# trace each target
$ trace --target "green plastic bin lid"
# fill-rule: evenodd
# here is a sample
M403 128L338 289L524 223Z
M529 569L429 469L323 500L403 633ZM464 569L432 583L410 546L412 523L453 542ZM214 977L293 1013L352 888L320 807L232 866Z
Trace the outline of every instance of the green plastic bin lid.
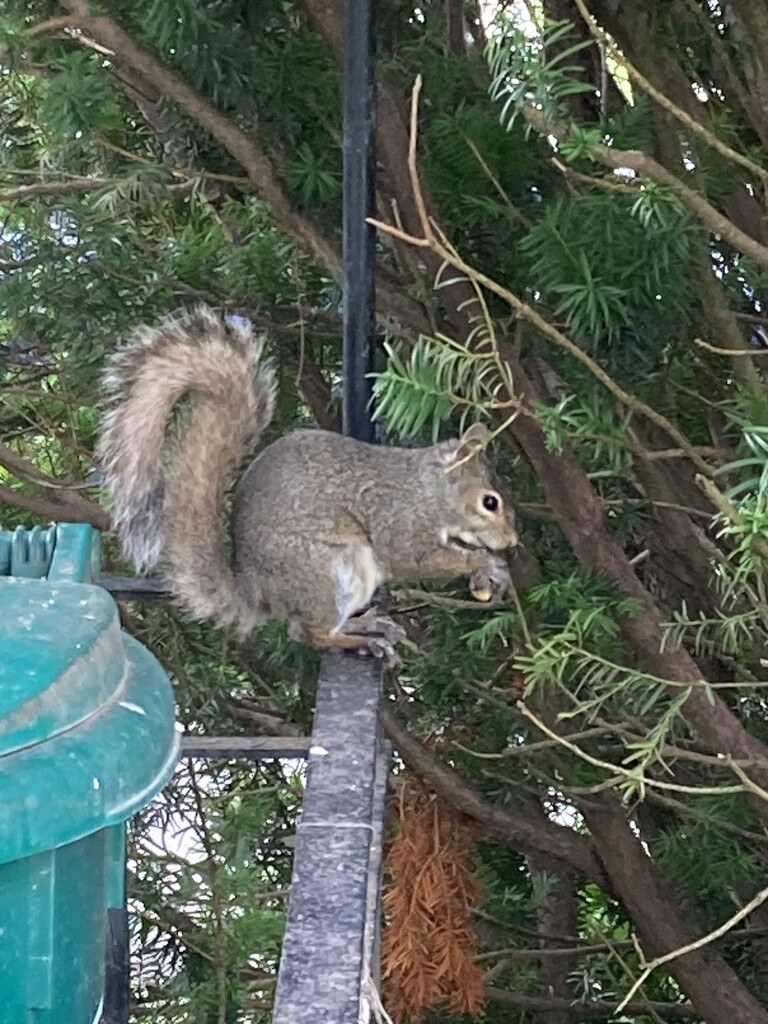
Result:
M45 739L74 726L100 709L118 687L125 668L122 637L115 604L106 591L93 586L76 583L56 583L11 577L0 580L0 755Z
M120 629L116 605L106 591L90 584L0 577L0 863L69 843L98 829L123 821L161 789L171 774L178 757L180 734L176 727L174 698L168 677L154 657Z

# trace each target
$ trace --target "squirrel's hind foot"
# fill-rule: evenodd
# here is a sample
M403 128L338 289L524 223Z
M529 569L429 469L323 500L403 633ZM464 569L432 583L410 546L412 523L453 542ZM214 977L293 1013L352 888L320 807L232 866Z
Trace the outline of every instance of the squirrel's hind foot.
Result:
M409 640L403 627L386 615L371 607L364 614L348 619L343 625L340 631L327 635L312 634L311 641L315 646L323 648L340 648L351 653L380 658L386 667L396 667L403 664L395 649L395 644L402 644L414 650L418 648Z
M402 644L414 650L415 646L409 639L404 628L387 615L372 607L362 614L351 618L343 625L344 634L351 637L360 637L361 642L358 653L370 655L382 659L386 668L398 667L403 663L395 649L395 644Z
M399 668L402 664L402 660L391 642L380 636L366 636L360 638L360 644L355 648L351 648L348 652L359 656L374 657L381 659L385 668Z

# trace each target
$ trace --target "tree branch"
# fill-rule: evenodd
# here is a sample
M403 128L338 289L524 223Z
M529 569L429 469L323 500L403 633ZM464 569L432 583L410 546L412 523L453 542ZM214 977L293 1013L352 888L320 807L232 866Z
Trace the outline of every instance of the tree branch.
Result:
M733 927L752 913L768 899L768 886L759 891L752 899L718 927L705 935L665 954L657 957L645 966L641 974L617 1009L617 1013L625 1010L632 998L655 969L690 953L701 949L727 934Z
M513 811L489 802L451 767L430 751L388 712L383 710L383 728L404 762L443 799L484 826L486 834L521 851L547 855L561 862L565 867L602 885L606 884L606 876L592 850L590 841L567 828L542 820L531 820L518 809Z
M0 486L0 501L11 506L23 508L45 518L86 522L100 529L109 529L109 516L100 506L79 492L83 484L66 484L44 473L28 460L3 443L0 443L0 464L20 479L47 490L52 494L52 498L32 496L5 485Z
M110 17L90 14L88 0L60 0L61 5L78 19L79 26L110 51L118 64L124 63L177 105L209 132L229 154L243 166L249 179L269 204L280 227L303 243L316 260L336 277L341 278L341 264L338 253L313 226L293 209L272 164L257 140L247 135L179 75L138 44Z
M24 200L31 197L46 196L61 196L90 191L96 188L102 187L107 184L104 180L90 177L86 177L57 182L39 182L3 191L0 191L0 203L5 203Z
M547 855L529 853L526 857L534 893L539 892L539 897L535 902L536 919L541 945L545 948L548 934L561 934L571 937L575 947L578 942L578 910L576 898L576 881L572 872L565 871ZM542 956L538 963L539 988L555 1001L568 1003L575 997L571 977L578 964L578 954L575 949L557 951L563 955L549 958L546 948L541 949ZM550 1005L540 1011L539 1017L542 1024L573 1024L576 1017L571 1007L559 1007Z
M594 159L612 169L631 168L639 175L667 186L681 201L713 233L763 266L768 267L768 249L736 226L709 203L707 199L686 184L657 161L640 150L621 150L601 144L596 144L589 150ZM544 136L551 135L560 143L567 141L570 131L569 126L548 120L542 112L533 106L524 105L522 111L527 122Z
M553 456L537 419L531 415L517 416L509 428L537 475L563 532L581 563L613 580L621 592L637 599L641 610L636 615L617 617L624 636L638 654L644 667L659 678L693 684L682 710L712 752L729 752L733 758L754 760L749 777L759 789L768 790L768 748L746 729L725 703L701 686L702 673L686 649L668 650L664 643L664 620L654 599L639 580L622 547L609 532L600 500L576 457L569 450ZM412 106L412 129L405 160L409 168L417 220L415 231L421 230L422 236L389 230L438 255L440 259L472 275L474 280L506 298L511 293L463 262L445 242L428 210L415 162L415 142L417 85ZM506 346L504 353L517 398L526 407L540 397L511 345ZM647 417L678 439L697 467L703 461L674 424L658 424L658 416ZM532 321L550 337L555 329L536 313ZM756 812L768 823L768 803L756 801ZM512 295L514 303L521 301Z
M620 51L589 11L584 0L574 0L575 4L592 34L609 52L620 66L625 69L630 78L666 111L726 159L743 167L752 175L766 183L768 179L768 172L746 156L734 150L711 132L699 121L677 105L655 87Z
M37 23L31 26L24 31L24 35L29 38L50 32L57 32L67 28L72 28L76 26L78 22L77 17L70 15L53 17Z
M491 1001L523 1010L536 1011L559 1009L569 1011L575 1017L588 1019L613 1017L616 1012L616 1004L608 1000L591 1000L587 1002L577 1002L555 997L549 994L538 996L531 996L486 985L485 991L486 997ZM674 1004L657 1001L634 1001L625 1008L625 1013L639 1015L656 1013L670 1020L685 1020L691 1018L701 1019L701 1014L689 1003Z
M699 940L695 930L682 912L679 902L667 887L658 869L647 853L640 839L631 830L623 811L612 794L603 794L580 802L579 806L592 835L594 845L611 880L612 889L624 903L641 938L644 949L657 958L684 948L688 951L671 961L670 972L690 1000L700 1017L712 1024L768 1024L768 1011L760 1005L736 973L721 956L710 949L703 953L695 944Z
M182 77L137 43L112 18L90 14L88 0L58 0L75 17L78 25L111 54L110 59L137 74L157 91L175 103L202 127L243 167L250 182L270 206L277 226L292 237L337 281L342 280L342 264L340 253L312 223L295 210L287 196L277 173L254 129L248 135L185 81ZM393 315L420 330L426 325L422 307L401 290L385 282L378 286Z
M44 519L60 521L85 522L100 530L106 530L110 528L109 514L95 506L90 510L86 510L81 506L73 506L63 502L59 503L45 498L33 497L4 485L0 485L0 503L11 507L24 509Z

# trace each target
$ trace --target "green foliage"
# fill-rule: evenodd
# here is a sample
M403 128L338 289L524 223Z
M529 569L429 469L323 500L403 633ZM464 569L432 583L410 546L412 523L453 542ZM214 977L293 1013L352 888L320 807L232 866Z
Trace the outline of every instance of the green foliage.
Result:
M593 45L591 41L570 41L574 25L568 21L551 21L546 18L533 38L517 21L515 16L500 15L496 33L490 37L487 54L492 80L490 90L493 100L504 100L500 115L503 123L509 127L514 121L522 104L536 102L549 120L557 121L566 114L567 109L563 101L574 94L595 92L595 85L581 80L582 66L571 59L586 48ZM564 47L558 45L565 40L570 44Z
M434 338L421 337L410 348L407 358L402 358L390 344L385 345L389 360L386 370L376 375L374 382L375 417L385 421L389 430L396 435L418 435L427 426L433 440L437 439L441 425L458 406L464 406L462 423L468 414L478 411L487 412L508 407L509 403L499 396L508 385L510 392L513 385L505 366L493 349L477 352L470 349L470 343L460 344L445 336L440 335Z
M633 333L636 347L652 344L657 350L667 334L689 311L691 290L690 219L677 200L662 188L646 187L635 196L596 191L577 198L563 197L549 205L520 247L530 262L530 272L538 287L552 299L553 315L564 320L568 330L579 343L593 349L608 343L627 345ZM653 324L653 335L647 336L637 330L638 319L645 317Z
M386 363L373 382L377 416L394 438L432 440L481 418L498 434L493 453L519 516L524 546L513 566L517 592L498 608L467 602L466 580L392 592L390 602L415 635L420 650L407 653L393 697L413 733L424 735L481 799L523 817L537 814L590 843L582 809L615 789L674 905L702 931L720 924L761 887L766 839L728 758L708 759L687 718L686 698L703 690L765 742L764 672L768 651L765 539L768 535L768 406L758 388L743 389L732 363L693 344L698 335L717 345L719 329L700 304L703 280L749 334L766 309L768 271L708 231L670 188L629 173L607 174L599 147L639 149L666 161L727 217L761 188L677 123L665 135L657 105L635 87L629 104L592 79L594 49L569 22L502 13L488 29L487 53L471 7L463 11L475 39L461 50L447 43L445 3L397 3L378 10L379 77L404 115L416 73L424 77L417 138L419 169L441 229L464 261L514 293L700 447L729 506L716 518L675 446L645 415L624 408L585 366L488 291L476 287L469 331L454 338L447 316L458 276L447 266L433 282L420 251L382 240L379 308L386 333ZM110 0L99 7L204 97L272 163L294 220L279 225L245 169L193 116L124 76L125 67L61 29L29 34L30 26L62 14L54 4L10 1L0 17L4 141L0 149L1 442L51 479L37 484L0 460L3 526L33 521L35 501L98 496L92 455L98 429L97 382L105 356L134 326L200 300L249 317L265 333L280 385L272 438L337 406L341 367L339 283L314 258L302 230L317 231L331 250L341 250L341 77L330 50L302 6L280 0L146 0L127 8ZM268 1024L303 780L299 766L200 763L181 767L165 794L131 824L130 868L136 1021L145 1024ZM319 657L270 623L241 645L219 630L190 622L170 605L127 603L123 624L158 655L175 681L179 718L191 731L224 734L310 731ZM497 987L536 998L547 990L540 938L557 881L495 831L478 840L480 961ZM674 63L706 94L707 130L764 165L760 134L718 78L725 53L742 92L751 86L747 42L708 5L670 29L670 5L648 1L648 55ZM626 636L646 606L588 568L593 551L546 501L556 485L569 491L578 463L589 475L619 561L626 558L660 610L664 655L676 650L698 658L703 682L678 684L651 673ZM642 969L633 910L593 881L576 878L572 906L581 943L605 948L579 955L570 980L574 998L620 1000ZM760 945L746 932L713 945L757 999L767 998ZM513 416L533 417L563 474L539 477L536 447L520 446L507 428ZM519 115L527 104L560 125L563 142L534 137ZM685 996L661 969L644 984L643 997L674 1002ZM486 1024L523 1024L532 1012L488 1000ZM523 409L506 357L518 354L537 394ZM394 292L424 306L417 328L386 304ZM380 176L380 216L402 216L408 196L392 207L389 176ZM105 535L105 571L126 571L112 540ZM605 115L585 120L583 98L599 99ZM621 1021L649 1024L649 1015L626 1012ZM536 564L528 577L519 568L526 554Z
M628 442L628 429L631 422L631 413L624 413L619 420L615 404L610 403L605 396L597 392L582 395L566 394L554 405L537 404L536 409L544 430L548 447L557 452L562 452L567 444L577 446L582 450L587 449L590 461L594 461L617 473L628 466L631 460Z
M40 110L41 120L55 130L54 141L76 138L92 129L109 133L116 128L120 120L120 108L115 89L103 75L98 55L85 52L71 52L60 58L54 66L55 73L46 90Z
M307 144L301 144L291 165L287 168L286 175L287 180L295 189L304 205L310 205L312 200L326 201L341 196L341 183L338 173L324 169Z
M711 656L718 653L740 659L749 655L759 635L759 617L754 609L739 613L732 611L726 613L719 609L713 618L703 615L691 616L684 601L681 608L673 612L673 621L665 626L665 645L680 648L686 643L691 646L695 654Z
M744 421L737 417L732 418L741 431L742 444L748 453L742 458L727 463L719 468L718 474L732 479L735 474L742 478L726 489L726 496L732 501L739 498L754 505L755 511L762 511L768 505L768 427L757 423Z
M442 423L453 413L455 396L463 383L473 382L475 361L463 347L421 337L411 348L405 363L390 344L385 346L389 358L386 370L376 376L373 388L376 418L385 420L389 430L401 435L416 434L429 424L432 439L436 440Z

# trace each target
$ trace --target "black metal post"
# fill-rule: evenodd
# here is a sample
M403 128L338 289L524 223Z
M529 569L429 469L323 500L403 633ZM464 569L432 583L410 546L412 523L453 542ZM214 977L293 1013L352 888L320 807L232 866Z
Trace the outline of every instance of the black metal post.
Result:
M107 927L104 1000L99 1024L128 1024L129 1018L129 927L127 910L122 906L107 909Z
M372 389L369 377L374 365L375 307L375 229L365 221L375 214L375 75L374 0L345 0L343 14L344 84L343 173L343 258L344 280L343 319L343 432L364 441L373 441L374 433L369 411Z

